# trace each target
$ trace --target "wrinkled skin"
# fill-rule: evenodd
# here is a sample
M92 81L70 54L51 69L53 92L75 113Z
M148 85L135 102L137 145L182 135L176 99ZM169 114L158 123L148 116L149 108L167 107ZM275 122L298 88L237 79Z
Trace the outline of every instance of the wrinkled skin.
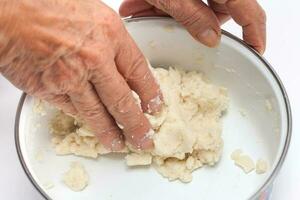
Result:
M125 0L121 6L119 11L122 16L133 16L137 17L142 16L162 16L169 15L186 27L193 37L204 44L211 47L216 46L219 42L221 33L220 26L222 24L232 17L234 21L242 27L243 31L243 40L262 54L265 50L266 44L266 16L264 11L256 0L208 0L208 6L201 0Z
M38 1L30 0L19 1L15 0L10 1L0 0L0 72L17 87L27 93L56 105L67 113L80 116L97 135L106 148L116 151L121 150L124 146L123 134L128 142L136 148L143 149L149 149L153 147L153 140L147 137L147 133L151 129L150 125L143 112L135 102L131 90L135 91L141 97L143 110L150 112L159 112L162 102L162 98L159 88L154 79L143 56L124 27L121 20L116 13L98 0L73 1L67 0L42 0ZM123 126L123 131L118 128L116 121ZM161 101L157 101L158 97Z

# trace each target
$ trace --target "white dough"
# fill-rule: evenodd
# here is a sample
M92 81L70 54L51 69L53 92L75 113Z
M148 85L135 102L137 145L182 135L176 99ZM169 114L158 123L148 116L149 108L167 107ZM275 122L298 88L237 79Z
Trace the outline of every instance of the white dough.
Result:
M241 155L243 153L241 149L238 149L234 151L231 155L231 159L233 160L237 160Z
M129 166L135 166L150 165L152 162L152 155L148 153L149 154L144 153L146 154L131 153L129 154L125 157L126 161L126 164Z
M223 141L221 137L222 127L221 119L223 112L227 110L228 102L227 89L210 84L201 73L195 72L186 72L178 69L170 68L168 70L161 68L152 69L152 70L161 88L165 103L161 112L155 116L146 114L154 130L154 134L149 132L149 136L153 137L155 147L153 151L149 153L137 152L139 153L132 153L126 156L127 164L131 166L136 165L150 165L152 160L157 171L170 180L174 180L178 179L184 182L188 182L192 180L192 171L205 165L213 166L219 161L222 151ZM76 121L70 122L70 120L61 120L61 115L66 116L61 113L52 122L55 126L51 127L54 134L53 144L58 155L72 154L94 158L102 154L109 153L89 131ZM69 127L70 123L77 124L74 131L72 127L67 135L65 133L65 127ZM61 121L59 123L55 123L56 119ZM57 128L62 128L62 134ZM128 152L127 148L122 152Z
M261 159L259 159L256 163L256 173L258 174L262 174L266 172L268 168L268 164L265 160Z
M255 165L253 161L250 156L246 155L241 155L239 156L234 160L236 165L240 167L244 170L245 173L249 173L255 169Z
M73 162L71 165L71 168L64 174L63 178L63 182L72 190L77 192L78 191L82 191L88 184L89 178L84 168L81 164L77 162Z

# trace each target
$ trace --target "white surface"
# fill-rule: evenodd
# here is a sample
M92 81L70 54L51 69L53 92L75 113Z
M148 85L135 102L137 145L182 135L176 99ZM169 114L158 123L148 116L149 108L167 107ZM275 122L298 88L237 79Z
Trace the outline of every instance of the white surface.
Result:
M146 167L131 169L126 166L121 154L117 160L113 155L101 156L97 161L73 156L61 157L55 155L51 146L48 125L52 115L50 110L44 117L33 113L33 103L32 98L26 99L20 122L20 145L23 157L31 173L39 185L51 181L56 187L45 191L52 199L105 199L118 200L122 198L134 200L166 199L169 197L175 200L186 198L190 200L197 199L222 199L225 195L233 200L248 199L254 195L266 181L276 166L283 150L287 134L287 113L283 96L276 80L260 60L241 44L228 37L224 36L218 48L212 49L198 43L188 34L186 30L170 19L132 21L125 24L129 32L145 55L154 66L173 66L177 65L187 70L199 70L205 73L214 83L228 88L230 100L229 109L223 118L223 129L222 136L224 143L222 158L214 168L204 167L193 173L193 181L187 185L178 181L171 183L164 179L152 168ZM90 185L83 191L79 193L74 193L64 186L61 181L61 175L67 170L69 163L75 160L80 160L90 174ZM254 172L247 175L241 170L235 166L230 158L231 153L238 148L241 148L255 160L262 158L268 161L270 168L265 174L258 175ZM272 112L266 108L266 100L271 102ZM145 197L139 192L148 187L148 193ZM36 155L44 155L44 160L36 160ZM242 116L240 112L241 108L246 112L246 116ZM172 32L166 31L165 27L172 27ZM113 188L118 188L118 193L114 192ZM119 187L128 184L132 187ZM118 182L114 181L117 174Z
M298 158L298 153L300 150L300 136L296 133L300 131L300 125L298 122L300 115L300 96L299 92L300 79L298 78L299 66L300 38L300 29L298 21L300 17L300 12L298 11L300 4L297 0L290 0L282 1L276 0L272 1L263 0L261 3L267 12L268 18L268 46L265 56L274 67L280 76L284 83L288 92L292 106L294 122L294 128L291 146L289 154L281 172L278 177L274 186L272 199L277 200L285 199L294 200L298 199L298 189L300 185L300 173L297 172L300 168L300 162ZM16 90L6 81L0 76L0 122L1 127L0 138L0 157L2 161L0 167L0 196L4 199L42 199L27 179L21 168L15 151L13 134L14 118L17 103L20 93ZM240 35L240 29L231 22L225 25L225 29L237 35ZM111 4L115 4L114 7L117 8L120 0L111 1L107 0Z

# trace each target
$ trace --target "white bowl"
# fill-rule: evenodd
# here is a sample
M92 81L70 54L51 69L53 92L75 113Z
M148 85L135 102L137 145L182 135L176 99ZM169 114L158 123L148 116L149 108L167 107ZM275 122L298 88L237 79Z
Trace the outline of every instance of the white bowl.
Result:
M23 168L34 185L46 199L127 199L136 200L171 199L175 200L186 199L256 199L265 193L281 167L287 152L291 135L291 114L288 99L283 86L273 69L263 58L239 39L224 31L220 46L213 49L208 48L195 41L184 29L171 19L163 18L140 18L125 20L125 25L145 55L154 66L180 66L187 70L201 70L213 83L229 88L230 104L229 109L223 120L224 126L223 132L224 146L222 159L216 167L205 167L194 172L194 177L192 183L170 182L163 178L153 168L128 168L121 156L104 156L97 160L88 159L71 156L56 156L50 145L50 136L47 126L51 114L41 117L32 112L33 99L24 95L21 99L16 119L16 146ZM79 161L83 163L90 176L90 184L84 191L76 193L67 188L61 181L62 175L68 168L71 161ZM262 158L267 160L271 166L264 175L258 175L254 172L246 175L238 168L234 164L229 155L238 147L255 159ZM45 184L54 183L53 189L46 189ZM38 122L40 127L35 126Z

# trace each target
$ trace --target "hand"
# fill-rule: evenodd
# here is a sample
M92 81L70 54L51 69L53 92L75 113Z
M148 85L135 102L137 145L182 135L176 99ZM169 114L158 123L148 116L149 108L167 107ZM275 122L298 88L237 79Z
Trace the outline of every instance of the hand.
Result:
M147 137L147 133L151 128L149 123L133 97L132 89L141 97L143 110L149 112L156 112L160 110L162 97L158 86L148 67L146 60L126 30L117 14L98 0L71 1L67 0L40 0L8 1L0 0L0 23L1 27L0 34L0 72L17 87L29 94L49 102L59 107L67 113L80 116L97 135L105 147L115 151L120 150L125 146L122 135L124 132L127 141L137 148L148 149L153 147L153 140ZM123 132L117 126L116 122L124 127Z
M256 0L208 0L208 7L202 0L125 0L120 8L120 13L123 17L130 16L138 17L141 16L156 16L169 15L186 27L193 37L204 44L211 47L216 46L219 42L221 33L220 29L220 25L226 22L231 16L243 29L243 40L262 54L265 50L266 42L266 16L264 11L257 2Z

